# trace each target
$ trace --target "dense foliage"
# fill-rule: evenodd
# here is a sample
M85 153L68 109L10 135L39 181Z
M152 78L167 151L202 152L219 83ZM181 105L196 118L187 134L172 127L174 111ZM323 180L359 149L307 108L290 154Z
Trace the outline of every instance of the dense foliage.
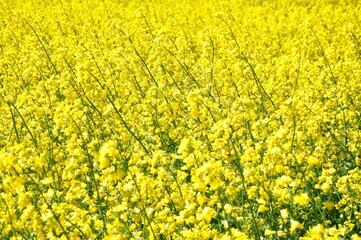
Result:
M357 1L335 0L223 1L180 0L151 1L81 0L0 0L0 236L4 239L311 239L360 239L361 213L361 6Z

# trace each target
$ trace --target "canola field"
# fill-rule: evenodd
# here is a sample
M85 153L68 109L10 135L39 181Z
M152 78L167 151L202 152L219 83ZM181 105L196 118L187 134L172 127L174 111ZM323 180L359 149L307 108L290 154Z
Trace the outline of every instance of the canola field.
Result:
M118 0L0 0L0 239L305 239L361 239L361 4L351 0L209 0L154 0L143 2L139 0L122 1Z

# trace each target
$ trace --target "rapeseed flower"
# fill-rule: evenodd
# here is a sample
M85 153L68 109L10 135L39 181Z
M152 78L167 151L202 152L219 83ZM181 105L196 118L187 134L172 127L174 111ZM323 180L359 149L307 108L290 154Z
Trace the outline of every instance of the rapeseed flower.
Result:
M293 199L293 200L295 204L303 205L307 204L311 202L311 198L309 197L307 193L301 193L303 194L295 195Z
M123 2L108 0L66 1L0 0L0 236L5 239L31 238L48 239L232 239L294 238L307 239L359 239L360 225L361 174L359 170L361 142L360 125L360 66L361 54L360 7L356 0L268 1L209 1L171 0L146 2L137 0Z

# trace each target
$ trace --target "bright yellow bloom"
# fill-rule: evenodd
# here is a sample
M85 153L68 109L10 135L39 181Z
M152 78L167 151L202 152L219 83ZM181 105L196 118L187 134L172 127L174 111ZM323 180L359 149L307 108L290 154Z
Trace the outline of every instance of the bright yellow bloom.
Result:
M278 232L271 230L267 229L264 231L264 235L266 236L270 236L275 234Z
M324 237L325 229L323 225L319 224L316 224L318 225L312 227L309 231L309 236L313 239L323 239Z
M186 0L142 1L86 0L0 0L0 234L3 239L110 239L234 239L297 238L318 239L359 238L361 194L360 152L361 146L360 114L361 8L357 0L279 0L275 1L243 0L194 1Z
M261 204L263 205L260 205L258 208L258 212L265 212L269 210L269 208L265 205Z
M291 224L290 231L291 233L298 229L302 229L304 228L302 224L299 222L295 220L292 219L290 220Z
M328 201L328 203L327 201L323 207L323 209L330 211L330 210L334 209L334 204L335 206L334 202L330 201Z
M293 197L293 202L296 204L303 205L307 204L311 202L311 198L309 197L307 193L303 193L298 195L297 195Z

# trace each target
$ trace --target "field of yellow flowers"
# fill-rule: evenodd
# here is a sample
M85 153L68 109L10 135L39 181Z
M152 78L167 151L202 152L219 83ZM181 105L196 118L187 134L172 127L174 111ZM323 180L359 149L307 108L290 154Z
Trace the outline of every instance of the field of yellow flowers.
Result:
M144 2L137 0L124 1L120 0L0 0L0 239L9 239L357 239L361 239L361 6L356 0L211 0L155 0Z

